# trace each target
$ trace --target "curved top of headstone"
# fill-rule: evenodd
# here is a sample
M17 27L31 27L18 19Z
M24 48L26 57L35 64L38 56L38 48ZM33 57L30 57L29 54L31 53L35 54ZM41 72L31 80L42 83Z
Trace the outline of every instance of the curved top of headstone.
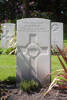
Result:
M3 26L7 26L5 27L9 26L8 27L14 26L13 27L16 25L13 23L4 23L0 25Z
M61 22L52 22L51 25L51 30L53 31L57 31L58 29L61 30L61 26L63 31L63 23Z
M39 21L40 22L47 21L45 22L50 21L49 19L39 18L23 18L25 19L20 19L16 21L18 22L22 22L20 21L27 22L34 22Z
M64 24L61 22L51 22L51 24Z
M2 25L1 23L2 29L6 29L4 28L9 29L11 30L15 28L15 24L13 23L3 23Z
M42 23L46 23L48 26L48 23L51 21L49 19L39 18L23 18L25 19L21 19L17 20L17 27L18 31L19 30L23 28L21 27L23 23L33 23L31 22L35 23L36 23L36 22L41 24ZM18 30L18 28L19 26L20 28Z

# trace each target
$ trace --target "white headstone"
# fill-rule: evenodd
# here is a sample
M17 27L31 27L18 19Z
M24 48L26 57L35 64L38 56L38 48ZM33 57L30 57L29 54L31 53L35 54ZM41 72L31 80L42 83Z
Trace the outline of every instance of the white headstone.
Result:
M4 48L8 48L9 46L9 39L10 41L12 37L15 36L15 24L11 23L5 23L0 26L2 26L2 30L3 32L1 38L1 47Z
M63 50L63 23L56 22L52 22L51 25L51 44L54 49L56 49L56 45L61 49Z
M23 80L31 80L31 79L39 81L41 84L43 80L43 79L45 76L46 75L49 73L50 73L50 20L46 19L36 18L26 18L24 19L18 20L17 23L17 82L21 82ZM45 81L45 83L50 81L50 77L47 77Z

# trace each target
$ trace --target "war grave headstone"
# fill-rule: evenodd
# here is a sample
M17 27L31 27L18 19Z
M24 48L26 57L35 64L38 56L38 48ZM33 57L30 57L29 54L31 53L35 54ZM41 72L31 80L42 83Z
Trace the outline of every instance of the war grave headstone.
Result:
M17 83L18 83L24 80L32 80L32 79L40 82L41 84L43 80L43 79L45 76L46 75L49 73L50 73L50 58L51 60L50 55L50 20L46 19L36 18L25 18L23 19L17 20ZM50 77L47 77L45 81L45 83L50 82Z
M11 40L11 38L15 36L15 24L13 23L5 23L1 25L3 33L2 32L1 39L1 47L4 48L8 48L10 45L9 40Z
M51 43L52 47L56 50L56 44L62 51L63 49L63 23L57 22L52 22L51 25Z

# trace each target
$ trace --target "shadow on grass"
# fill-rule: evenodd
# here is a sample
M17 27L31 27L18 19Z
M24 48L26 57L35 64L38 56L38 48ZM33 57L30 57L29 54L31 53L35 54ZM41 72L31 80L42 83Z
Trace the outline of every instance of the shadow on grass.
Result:
M16 77L9 77L3 81L0 80L0 88L1 92L7 91L6 90L8 91L9 90L10 90L18 88L16 86ZM3 90L4 91L2 91L2 90Z
M3 81L0 80L0 84L4 83L3 84L13 85L11 84L16 84L16 77L10 77L12 76L9 77Z
M16 77L10 77L12 76L8 77L5 81L11 84L16 84Z

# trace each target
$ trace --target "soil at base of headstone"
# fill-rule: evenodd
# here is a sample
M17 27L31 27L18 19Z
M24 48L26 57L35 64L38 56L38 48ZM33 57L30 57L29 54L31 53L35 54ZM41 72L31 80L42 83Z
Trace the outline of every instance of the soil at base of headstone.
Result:
M67 100L67 90L63 90L55 89L54 88L49 92L50 93L45 96L41 93L45 92L48 88L49 87L43 88L41 88L41 90L37 92L31 93L33 92L29 93L24 92L18 88L15 87L15 85L5 85L7 84L3 85L4 84L0 85L0 100L63 100ZM4 98L5 98L6 99L4 99Z

